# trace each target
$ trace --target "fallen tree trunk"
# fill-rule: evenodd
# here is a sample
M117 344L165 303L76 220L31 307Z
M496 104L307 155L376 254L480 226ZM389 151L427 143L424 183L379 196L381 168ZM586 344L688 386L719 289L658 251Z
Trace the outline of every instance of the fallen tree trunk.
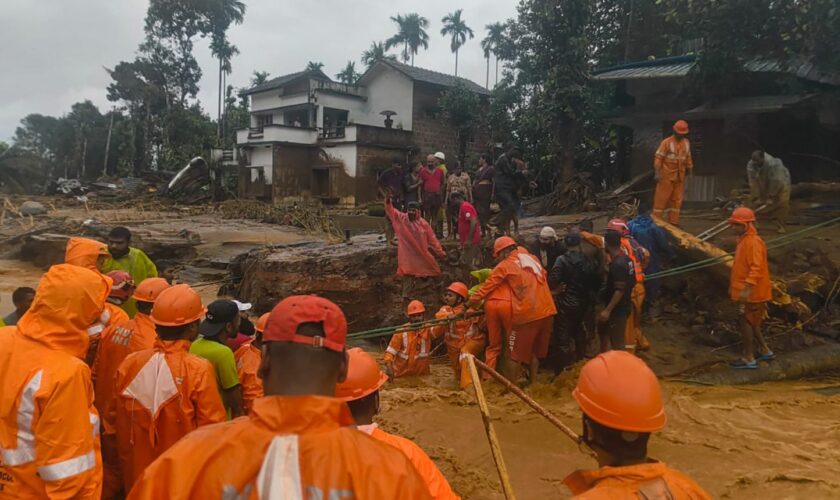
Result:
M719 284L724 290L728 289L732 265L732 259L726 251L707 241L702 241L694 235L664 221L657 217L653 217L654 221L667 233L672 242L677 253L691 261L699 261L714 258L720 258L721 262L701 269L701 271L713 277L715 282ZM804 320L812 314L811 310L806 304L796 297L790 295L787 291L787 285L784 280L774 279L772 283L773 298L770 303L789 315L793 315L799 320Z

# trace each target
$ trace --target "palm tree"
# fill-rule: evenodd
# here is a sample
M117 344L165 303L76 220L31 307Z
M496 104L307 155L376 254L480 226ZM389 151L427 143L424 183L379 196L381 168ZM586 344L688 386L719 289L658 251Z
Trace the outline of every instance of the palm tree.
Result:
M224 33L220 35L214 33L210 46L212 54L219 59L219 84L218 105L217 128L217 134L220 139L223 135L222 118L224 79L232 72L231 60L233 56L237 55L239 51L237 47L229 43Z
M230 74L230 59L240 51L228 42L226 34L231 24L239 24L243 23L246 6L241 0L219 0L211 5L208 13L212 27L210 48L213 56L219 59L218 121L218 135L220 139L222 133L221 124L221 118L223 102L223 76L227 67L227 74Z
M463 9L457 9L454 13L450 13L442 18L443 27L440 32L443 36L451 35L451 49L455 54L455 74L457 77L458 71L458 60L459 50L466 42L468 36L470 39L474 38L474 31L466 25L465 21L461 17Z
M410 57L412 67L414 64L414 57L418 52L421 45L424 49L428 49L429 43L429 37L426 29L429 25L428 19L416 13L409 13L411 14L392 16L391 18L398 26L398 32L387 40L385 42L385 49L387 50L399 45L403 45L403 61L408 62Z
M497 22L486 25L487 34L482 42L482 46L485 50L485 54L488 54L488 74L489 72L489 56L488 52L492 52L496 58L495 65L495 81L498 85L498 68L500 57L500 49L504 40L505 34L505 24Z
M347 64L342 71L336 74L336 79L340 82L351 85L355 83L358 79L360 75L355 71L355 63L349 60Z
M309 61L307 65L305 70L308 71L322 71L324 67L324 63L320 62Z
M269 76L269 72L263 71L258 71L254 70L252 74L251 83L250 81L252 87L263 84L268 80Z
M383 42L377 42L373 41L370 48L364 51L361 57L362 62L366 65L367 69L369 69L377 62L381 60L394 61L398 60L395 55L385 53L387 50Z

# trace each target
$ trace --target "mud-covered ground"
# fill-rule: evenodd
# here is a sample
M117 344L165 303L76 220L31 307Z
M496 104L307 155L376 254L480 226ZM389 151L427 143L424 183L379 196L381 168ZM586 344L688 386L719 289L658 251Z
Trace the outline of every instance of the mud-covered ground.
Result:
M817 380L743 386L711 387L662 382L669 426L651 439L650 455L690 475L715 498L792 498L827 499L840 497L840 448L836 447L840 434L837 418L840 401L840 377L828 377ZM380 424L387 430L412 438L431 455L460 496L470 499L503 499L479 410L471 397L457 390L447 363L442 359L434 365L432 375L422 379L404 379L388 385L384 391ZM574 469L596 467L594 462L578 450L577 445L514 396L492 383L486 383L484 388L517 498L568 498L570 494L560 481ZM547 374L527 392L575 430L580 430L580 414L570 395L576 376L575 369L553 380Z

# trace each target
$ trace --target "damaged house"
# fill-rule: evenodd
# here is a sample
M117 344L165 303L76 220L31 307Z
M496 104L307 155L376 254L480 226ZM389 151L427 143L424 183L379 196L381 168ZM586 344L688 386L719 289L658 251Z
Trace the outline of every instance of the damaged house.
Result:
M654 153L662 138L671 134L672 123L679 117L689 122L695 176L687 185L685 196L686 202L708 202L746 184L745 168L751 151L761 148L782 159L791 172L793 182L837 179L837 160L840 156L840 102L837 92L840 87L840 75L824 74L810 64L790 64L785 67L773 62L752 61L746 64L732 95L718 102L704 102L693 97L688 89L690 72L696 63L694 54L629 63L602 69L593 73L594 80L615 83L614 111L608 120L617 127L619 140L618 153L619 177L625 180L652 170Z
M394 159L408 162L428 153L443 151L452 164L458 150L456 130L439 117L438 100L445 90L459 84L481 96L490 95L486 89L468 80L391 61L380 61L363 74L355 85L334 82L320 70L304 71L275 78L245 91L251 100L250 128L237 131L240 197L265 200L279 203L317 199L325 204L352 206L376 200L376 175L390 166ZM468 157L475 158L487 145L486 134L482 127L468 142Z

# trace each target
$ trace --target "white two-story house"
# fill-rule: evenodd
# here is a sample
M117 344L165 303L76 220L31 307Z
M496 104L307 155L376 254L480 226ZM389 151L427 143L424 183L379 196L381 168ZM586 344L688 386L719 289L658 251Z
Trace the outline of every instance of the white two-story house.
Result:
M490 92L469 80L389 61L380 61L368 70L354 86L335 82L321 71L304 71L279 77L245 91L251 100L250 128L237 131L240 165L240 197L271 200L278 203L315 198L327 204L354 205L374 200L376 196L376 174L398 159L404 163L425 154L443 150L453 160L457 152L457 138L455 130L439 118L438 99L443 91L459 83L479 95L486 96ZM470 143L470 155L475 156L486 147L486 136L483 129Z

